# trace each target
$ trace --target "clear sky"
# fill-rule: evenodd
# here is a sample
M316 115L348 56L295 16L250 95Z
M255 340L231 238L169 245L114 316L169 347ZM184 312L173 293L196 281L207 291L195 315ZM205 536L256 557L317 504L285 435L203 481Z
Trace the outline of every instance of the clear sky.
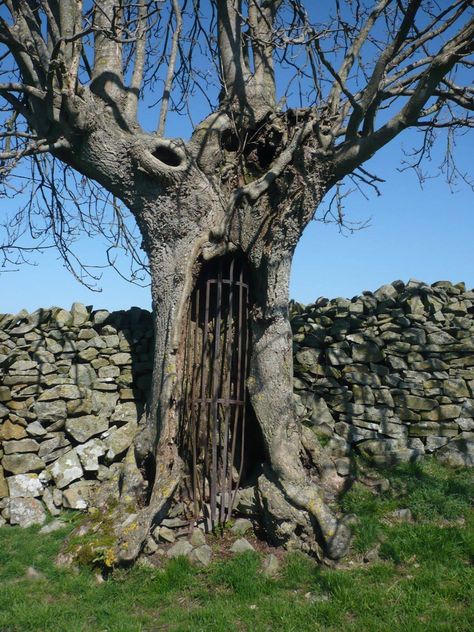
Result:
M427 180L422 190L414 173L410 171L399 172L403 156L402 147L409 151L416 142L417 131L407 131L376 155L365 166L387 182L380 185L381 197L367 190L367 199L357 192L345 198L346 220L356 222L370 219L370 226L352 234L340 233L337 226L312 222L307 228L295 252L290 293L291 298L307 303L320 296L334 297L338 296L351 297L365 290L373 290L396 279L416 278L429 282L445 279L455 282L464 281L469 288L474 287L474 199L472 191L466 184L459 183L452 192L438 169L443 157L443 145L437 146L433 162L424 167L435 178ZM35 256L36 266L25 265L14 271L9 267L0 270L0 312L16 312L23 308L30 310L55 305L68 308L75 300L97 308L122 309L135 305L150 309L150 292L148 287L141 288L126 282L112 270L103 269L100 294L86 289L65 269L58 254L49 251L45 254ZM460 139L456 153L459 169L470 174L473 181L472 161L474 156L473 132ZM105 263L105 246L99 240L83 239L79 249L87 260L98 265ZM168 136L189 136L189 126L184 118L177 120L170 116L167 131ZM156 111L146 102L141 105L142 123L150 128L156 124ZM205 113L205 105L200 93L192 105L192 116L198 121ZM1 200L0 213L13 209L16 202Z
M429 282L445 279L455 282L464 281L469 288L474 287L474 197L468 186L459 184L453 193L442 176L427 180L422 190L413 172L400 172L401 146L411 147L411 137L407 134L373 158L367 166L387 181L381 185L382 196L369 192L367 200L357 191L345 199L345 210L348 221L370 220L370 226L353 234L341 234L336 226L312 222L306 230L295 253L290 294L292 298L307 303L320 296L333 297L340 296L351 297L367 289L374 290L383 284L398 279L416 278ZM75 300L97 308L124 309L134 305L150 309L150 293L148 287L141 288L125 282L115 272L105 270L100 284L102 289L100 293L87 290L65 269L58 255L51 252L36 256L37 266L26 265L15 271L0 271L0 312L14 313L23 308L30 310L55 305L68 308ZM473 146L465 136L458 148L458 164L462 171L471 171ZM105 247L98 240L85 240L80 244L83 252L101 262ZM433 176L438 174L442 155L440 146L436 161L427 166Z

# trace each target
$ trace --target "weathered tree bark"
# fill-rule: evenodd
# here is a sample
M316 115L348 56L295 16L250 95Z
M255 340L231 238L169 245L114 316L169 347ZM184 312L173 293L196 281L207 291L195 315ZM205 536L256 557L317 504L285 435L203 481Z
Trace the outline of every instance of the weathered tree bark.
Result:
M183 461L178 436L183 405L183 340L190 297L201 262L238 250L246 258L255 284L251 323L252 346L248 383L249 399L262 434L266 456L265 470L256 485L262 520L270 538L279 543L289 543L336 558L345 552L349 538L348 530L336 520L323 501L316 476L309 476L302 463L304 450L293 404L292 339L288 316L288 284L292 255L299 237L325 191L331 173L327 165L319 169L313 141L305 145L304 136L313 124L305 121L294 130L285 115L260 122L261 131L243 164L225 146L226 133L232 133L231 120L223 114L207 123L208 127L198 129L188 148L179 143L145 135L133 135L117 127L117 119L90 93L82 96L89 100L90 116L82 110L80 143L70 152L57 152L61 158L99 181L130 207L140 227L151 270L155 337L153 380L148 410L124 465L120 504L114 511L120 517L123 505L140 507L132 530L122 528L117 517L117 545L113 558L125 564L137 558L151 527L163 518L187 471L188 464ZM288 149L275 157L274 136L285 140ZM146 462L152 462L150 481L145 479L139 468ZM216 171L227 174L224 182L213 177ZM271 176L259 177L274 161Z
M190 296L202 262L229 252L240 251L248 263L254 286L250 325L252 342L247 386L251 405L262 436L266 456L264 468L256 487L262 525L272 541L336 559L343 555L349 543L349 529L337 520L325 503L316 471L303 468L303 460L308 461L293 401L292 335L288 317L288 286L292 255L300 234L325 191L330 174L328 167L315 168L314 147L298 144L288 157L285 173L279 181L259 189L259 178L248 174L249 184L245 184L235 193L235 180L244 177L239 164L222 147L222 131L210 135L212 161L208 162L205 150L197 156L171 153L161 156L170 164L182 158L188 167L170 167L170 176L165 178L152 172L154 165L146 151L144 161L140 150L134 150L141 169L130 196L131 206L142 231L151 269L155 336L153 383L148 410L125 465L122 493L124 503L143 504L132 531L118 529L117 561L132 562L138 556L151 527L162 519L190 466L183 459L178 437L183 406L183 347ZM216 155L221 155L219 169L227 168L232 186L216 188L214 177ZM288 137L292 132L282 118L269 126L260 140L263 145L276 131ZM151 460L154 464L152 480L144 481L137 466Z

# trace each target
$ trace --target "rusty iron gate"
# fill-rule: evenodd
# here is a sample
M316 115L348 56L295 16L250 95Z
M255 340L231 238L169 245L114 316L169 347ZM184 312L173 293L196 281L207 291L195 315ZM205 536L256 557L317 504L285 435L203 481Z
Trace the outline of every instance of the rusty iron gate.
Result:
M191 494L195 519L204 518L210 531L222 526L230 516L242 473L244 457L246 404L246 386L249 340L248 324L249 314L249 290L248 275L244 260L239 256L226 256L204 263L193 292L189 310L186 347L185 421L183 442L191 473Z

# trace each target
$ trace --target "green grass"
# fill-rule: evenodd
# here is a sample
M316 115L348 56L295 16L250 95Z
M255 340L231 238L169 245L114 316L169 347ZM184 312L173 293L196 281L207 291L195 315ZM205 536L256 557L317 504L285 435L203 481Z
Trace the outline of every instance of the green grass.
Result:
M391 480L391 490L378 496L357 482L341 501L344 509L358 515L353 555L338 569L318 567L309 559L295 554L287 555L278 578L270 579L261 574L261 560L257 554L249 553L215 562L206 569L195 569L185 559L171 560L161 569L135 567L128 571L118 570L105 582L98 585L91 569L84 569L77 573L55 567L53 561L72 525L47 536L38 536L38 529L0 528L0 632L112 631L234 632L377 631L465 631L472 630L474 594L474 519L470 503L473 497L473 472L446 469L430 461L421 465L399 467L382 475ZM410 508L415 520L409 523L397 521L391 515L396 508ZM24 575L31 565L45 576L41 579L29 579ZM370 563L363 563L364 556L375 547L379 552Z

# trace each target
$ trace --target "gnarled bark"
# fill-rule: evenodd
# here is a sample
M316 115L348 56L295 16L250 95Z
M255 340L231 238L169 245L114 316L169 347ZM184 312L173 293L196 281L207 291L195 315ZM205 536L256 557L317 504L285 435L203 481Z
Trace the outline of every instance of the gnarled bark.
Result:
M179 235L171 225L164 232L163 223L156 220L160 212L148 197L139 211L147 243L152 244L150 255L155 331L155 361L152 392L148 412L135 441L134 455L130 454L125 467L123 490L124 502L130 503L130 491L141 496L134 501L145 505L138 512L133 529L118 530L117 560L125 563L136 559L151 528L165 516L174 495L179 495L184 477L189 475L189 464L184 460L178 434L184 402L183 381L184 364L183 339L186 334L186 318L191 292L202 262L238 249L248 262L253 288L250 328L252 342L247 386L251 407L263 441L265 457L256 487L261 524L271 541L290 547L298 547L319 557L339 558L347 551L350 535L346 526L338 520L325 502L318 471L304 466L308 459L301 427L296 418L293 397L292 335L288 317L288 285L292 254L303 225L311 218L313 206L324 192L323 169L310 176L301 168L292 168L282 185L272 187L253 201L250 194L223 206L225 189L217 191L209 177L206 186L196 187L196 172L188 184L186 176L177 184L170 184L167 193L167 217L179 216ZM138 471L133 455L140 464L151 457L156 465L146 493L144 485L136 484ZM286 200L300 189L304 181L305 192L294 206ZM201 182L205 183L205 175L200 171ZM174 211L170 209L170 202L176 205Z

